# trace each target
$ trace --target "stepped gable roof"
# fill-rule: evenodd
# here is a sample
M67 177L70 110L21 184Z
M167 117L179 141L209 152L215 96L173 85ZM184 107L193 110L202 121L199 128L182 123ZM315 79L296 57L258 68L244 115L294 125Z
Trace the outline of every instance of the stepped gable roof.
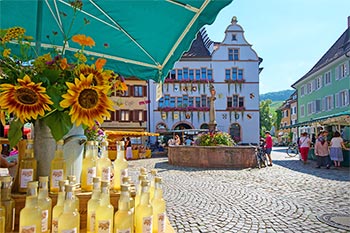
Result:
M321 58L308 73L307 73L300 79L292 85L292 87L297 83L301 81L322 68L328 64L339 58L349 52L350 52L350 27L348 27L345 31L331 47Z
M203 40L203 35L201 32L198 32L196 38L192 43L190 49L182 55L182 58L187 58L204 57L211 57L210 53L208 49ZM205 43L208 44L208 41ZM205 35L207 34L205 33L203 34Z

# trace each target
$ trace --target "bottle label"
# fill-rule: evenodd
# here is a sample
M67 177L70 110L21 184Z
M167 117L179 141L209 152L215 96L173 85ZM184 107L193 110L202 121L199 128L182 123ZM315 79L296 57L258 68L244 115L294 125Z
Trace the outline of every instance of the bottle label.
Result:
M52 233L58 233L58 218L53 218L52 221Z
M144 217L142 223L142 232L145 233L152 233L152 225L153 221L152 220L152 216L148 217Z
M52 180L51 187L58 188L59 188L59 181L64 179L63 174L63 169L54 169L56 170L52 170Z
M61 233L77 233L77 231L78 233L77 228L74 228L70 229L66 229L61 231Z
M112 231L112 225L110 220L101 220L99 221L98 222L98 233L111 233Z
M91 167L87 169L87 185L93 185L93 177L96 177L96 167Z
M20 188L27 188L27 186L28 182L33 181L33 173L34 173L33 169L21 169L20 174Z
M123 177L127 177L128 175L128 169L124 169L122 170L121 171L120 180L120 184L122 184Z
M48 210L43 210L42 213L41 228L42 232L47 231L48 229Z
M158 214L158 221L157 219L158 223L157 221L158 229L158 233L165 233L165 223L166 215L165 213L162 213Z
M116 233L132 233L130 228L122 230L117 229Z
M102 180L104 180L109 181L111 177L111 168L109 167L106 167L102 168Z
M90 222L90 232L94 232L95 230L95 219L96 215L95 217L95 211L91 211Z
M20 229L20 233L36 233L36 226L34 225L30 226L21 226Z

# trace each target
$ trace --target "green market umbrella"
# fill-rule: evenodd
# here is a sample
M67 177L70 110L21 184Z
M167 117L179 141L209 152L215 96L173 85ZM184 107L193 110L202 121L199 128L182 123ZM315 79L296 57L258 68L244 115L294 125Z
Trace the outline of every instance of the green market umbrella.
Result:
M73 10L69 0L28 0L24 1L6 0L0 0L0 28L4 29L16 26L26 28L26 34L32 36L37 40L33 44L40 55L55 47L60 48L66 34L84 34L93 38L96 44L93 48L86 47L85 51L88 55L107 58L108 60L105 68L112 69L124 76L134 76L146 80L152 79L158 82L163 80L173 65L189 47L197 32L201 27L214 21L219 11L233 0L106 0L74 1L82 4L82 8L78 11L73 25L72 26ZM69 43L65 51L73 54L80 48L74 43Z

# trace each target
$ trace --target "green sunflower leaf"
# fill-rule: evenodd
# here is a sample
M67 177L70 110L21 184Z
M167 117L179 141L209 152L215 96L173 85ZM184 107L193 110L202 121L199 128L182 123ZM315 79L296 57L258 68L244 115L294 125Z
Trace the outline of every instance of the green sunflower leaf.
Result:
M10 140L10 148L12 148L17 145L20 140L22 139L22 133L23 135L22 127L25 125L18 119L16 119L11 122L9 130L8 137Z
M44 121L46 125L50 128L52 136L53 136L56 141L57 141L63 138L63 136L67 134L72 127L71 118L66 112L56 111L44 118Z

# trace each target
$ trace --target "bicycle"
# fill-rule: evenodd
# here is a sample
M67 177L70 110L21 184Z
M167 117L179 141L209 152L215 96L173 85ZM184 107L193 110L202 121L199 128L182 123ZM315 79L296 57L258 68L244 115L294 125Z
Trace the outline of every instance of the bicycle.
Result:
M297 156L299 153L299 147L297 143L293 143L289 144L289 145L286 151L286 152L288 156L293 157Z
M268 165L268 160L267 160L265 148L263 143L259 143L261 144L257 147L256 148L255 153L257 161L258 168L260 169L262 167L267 167Z

